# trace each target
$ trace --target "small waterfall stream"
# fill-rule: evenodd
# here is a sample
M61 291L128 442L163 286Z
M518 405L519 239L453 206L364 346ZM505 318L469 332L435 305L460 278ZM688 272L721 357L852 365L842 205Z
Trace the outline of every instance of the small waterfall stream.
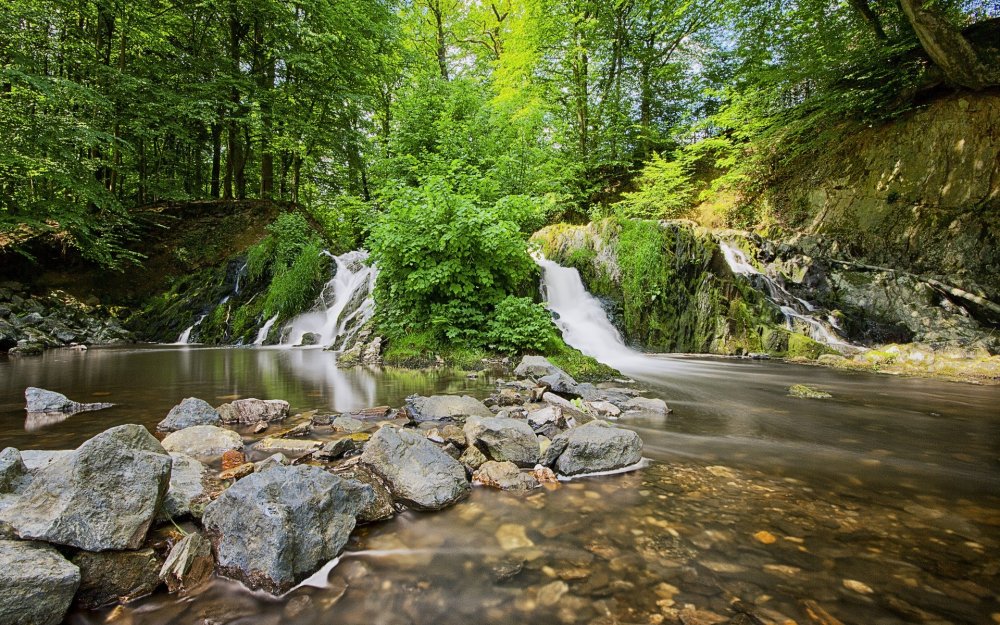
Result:
M756 268L749 260L743 251L724 241L720 241L719 245L727 263L733 273L763 284L769 298L774 305L778 307L785 319L785 326L793 332L797 323L807 331L810 338L840 350L854 347L837 335L838 326L835 319L819 310L808 302L789 293L779 281Z
M321 347L340 346L349 340L357 330L369 320L375 311L372 293L378 269L367 264L368 254L365 250L356 250L337 256L323 252L333 260L335 267L333 276L323 288L312 310L293 319L283 328L281 344L290 346L301 345L306 334L315 334L315 345Z
M192 332L207 316L207 314L203 314L190 326L183 331L179 336L175 344L182 345L190 344L190 339Z

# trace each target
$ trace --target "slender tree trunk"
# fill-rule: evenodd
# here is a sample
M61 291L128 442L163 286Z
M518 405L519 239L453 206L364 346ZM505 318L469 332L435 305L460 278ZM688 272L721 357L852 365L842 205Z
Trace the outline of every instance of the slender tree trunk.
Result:
M430 5L431 12L434 18L435 24L435 39L437 60L441 77L445 80L449 80L449 75L447 63L447 42L443 11L440 0L434 0Z
M884 42L888 40L880 19L876 13L872 9L868 0L850 0L850 4L865 22L871 28L877 39Z
M212 160L211 185L211 197L218 200L220 196L221 153L222 142L221 139L223 127L220 121L212 124L211 130L213 151Z
M272 136L272 112L270 98L270 93L274 86L276 70L274 57L266 53L264 45L264 34L265 26L260 18L256 18L254 22L254 45L255 55L254 64L258 79L261 123L260 158L260 198L269 198L273 195L274 181L274 160L270 145Z

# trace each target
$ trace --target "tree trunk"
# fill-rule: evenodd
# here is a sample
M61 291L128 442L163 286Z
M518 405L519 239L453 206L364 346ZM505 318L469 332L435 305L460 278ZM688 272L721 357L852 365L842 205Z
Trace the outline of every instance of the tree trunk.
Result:
M884 30L880 19L870 6L868 0L850 0L850 4L857 12L863 20L867 23L874 33L877 39L884 42L889 40Z
M924 0L899 0L903 11L917 35L923 48L930 58L943 72L947 80L952 84L974 90L980 90L1000 83L999 63L988 65L981 59L972 45L944 16L924 6Z
M435 20L435 26L436 30L435 34L436 52L437 60L441 77L445 80L449 80L449 76L447 62L447 49L446 32L444 26L444 18L440 0L436 0L431 3L430 8Z
M254 23L254 46L255 56L254 63L260 89L259 102L261 119L260 160L260 198L272 198L274 186L274 160L270 145L272 134L272 112L270 98L270 93L274 86L276 69L274 58L267 54L264 47L264 33L265 27L260 18L255 18Z
M221 152L222 143L221 139L223 126L220 121L212 124L211 130L213 150L211 180L211 197L214 199L219 199L220 195Z

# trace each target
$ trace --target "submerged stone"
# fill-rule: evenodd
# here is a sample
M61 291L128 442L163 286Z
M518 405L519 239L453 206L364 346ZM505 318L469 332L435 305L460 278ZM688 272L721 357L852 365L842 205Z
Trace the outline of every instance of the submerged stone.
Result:
M813 388L806 385L796 384L789 387L788 394L793 397L815 399L821 399L832 398L831 394L824 391Z

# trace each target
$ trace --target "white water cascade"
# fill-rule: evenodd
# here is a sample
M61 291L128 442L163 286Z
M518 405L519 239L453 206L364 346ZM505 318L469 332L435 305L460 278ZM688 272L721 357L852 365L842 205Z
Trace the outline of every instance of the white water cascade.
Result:
M832 317L821 318L815 306L806 301L791 294L775 279L760 271L752 265L743 251L721 240L719 244L727 263L734 274L755 278L764 284L769 298L780 310L785 318L785 325L790 330L794 330L795 323L799 322L807 328L810 337L817 341L839 349L853 347L837 335L837 321Z
M372 293L378 269L367 264L368 253L363 250L357 250L338 256L323 252L331 258L335 265L334 275L324 287L312 310L295 318L282 330L281 345L300 345L307 332L317 335L316 345L322 347L334 346L340 338L347 339L370 319L375 310Z
M563 267L552 261L539 257L535 260L542 269L542 292L548 308L559 316L555 321L567 344L600 361L624 372L633 372L648 369L651 358L626 346L619 332L608 318L599 301L587 291L576 269Z
M280 315L276 314L268 319L260 329L254 341L254 345L263 345L272 327Z
M177 345L185 345L190 343L190 337L193 330L196 327L207 317L207 314L203 314L190 326L181 333L175 343Z

